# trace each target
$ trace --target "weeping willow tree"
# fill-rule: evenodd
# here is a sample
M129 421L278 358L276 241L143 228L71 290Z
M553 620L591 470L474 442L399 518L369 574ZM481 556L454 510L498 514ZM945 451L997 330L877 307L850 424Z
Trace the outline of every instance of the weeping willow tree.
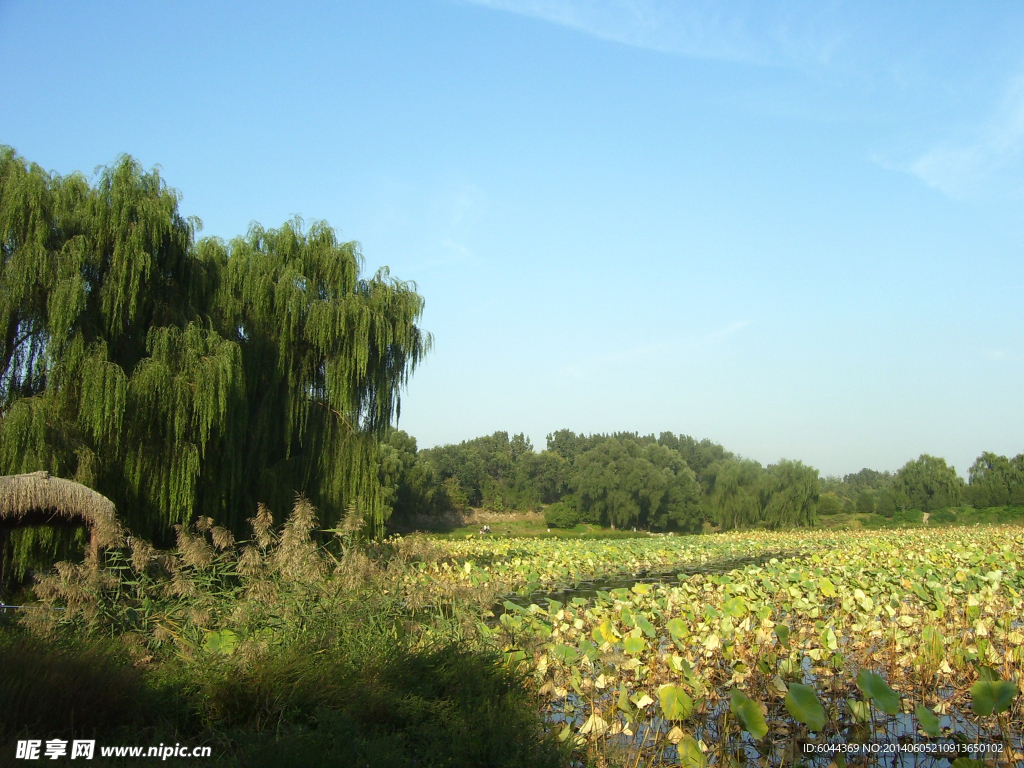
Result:
M798 461L782 460L776 464L769 466L764 479L768 492L764 512L764 522L767 527L774 529L793 527L813 527L817 522L817 508L819 500L820 486L817 470Z
M295 219L274 230L253 225L247 235L229 242L195 239L198 222L178 213L179 194L128 156L101 172L93 185L83 175L58 176L27 162L8 147L0 147L0 475L44 471L85 484L112 500L125 524L136 534L167 542L173 528L203 514L240 532L259 502L285 510L301 492L317 504L329 525L349 506L359 509L373 529L380 531L389 511L378 475L378 440L399 414L399 393L432 341L417 325L424 305L414 286L391 278L385 268L368 278L359 276L362 260L356 243L340 243L330 226Z
M755 526L761 521L764 499L762 477L764 471L758 462L747 460L726 459L718 463L716 467L714 486L710 495L709 504L716 521L722 530L742 529Z
M820 486L817 470L798 461L783 460L766 468L754 461L742 459L726 459L711 466L715 477L709 504L719 526L724 530L764 527L775 529L802 526L807 527L815 525Z

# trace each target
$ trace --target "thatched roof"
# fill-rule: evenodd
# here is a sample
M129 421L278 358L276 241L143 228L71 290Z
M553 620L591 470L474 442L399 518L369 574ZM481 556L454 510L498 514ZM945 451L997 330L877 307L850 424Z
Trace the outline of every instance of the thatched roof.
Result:
M117 546L123 542L123 535L113 502L99 493L83 485L69 480L53 477L43 471L33 473L0 477L0 526L85 524L91 530L94 545L102 547Z

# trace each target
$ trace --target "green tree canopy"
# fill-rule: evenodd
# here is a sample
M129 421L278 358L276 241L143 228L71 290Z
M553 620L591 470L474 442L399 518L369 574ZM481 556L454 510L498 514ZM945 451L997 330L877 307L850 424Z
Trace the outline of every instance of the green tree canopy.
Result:
M767 526L775 529L794 526L809 527L817 523L816 511L819 498L819 484L818 471L798 461L782 460L776 464L769 466L764 479L767 489L767 497L764 509L764 521Z
M797 461L783 460L764 469L756 461L729 458L708 467L708 476L713 478L713 486L709 501L710 510L722 530L740 529L758 526L773 528L796 526L810 526L815 524L819 491L818 471Z
M572 465L579 456L596 446L602 440L606 439L606 435L593 435L587 436L575 433L568 429L561 429L546 436L547 450L562 457Z
M709 501L710 510L715 520L722 530L741 529L755 526L761 522L763 508L762 489L762 476L764 471L760 464L754 461L741 459L726 459L712 465L710 475L715 479Z
M831 516L843 512L844 508L843 500L838 495L833 492L826 492L820 494L818 502L818 514L825 516Z
M716 443L706 438L699 441L688 435L676 435L670 432L662 432L657 439L659 444L679 452L696 476L705 493L713 486L714 478L707 470L716 463L728 458L734 458L733 454L725 450L722 445Z
M968 495L971 505L980 508L1024 504L1024 454L1019 454L1012 459L989 452L983 452L969 470L969 482Z
M203 514L238 530L260 500L276 509L290 508L295 492L306 493L328 517L355 503L379 531L389 510L379 476L377 442L398 414L400 389L428 349L431 338L416 326L424 304L412 285L392 279L384 269L364 279L357 243L342 243L323 221L305 228L298 218L273 231L253 225L247 235L226 243L211 238L195 243L196 223L179 215L178 194L128 156L101 172L95 185L79 174L61 178L25 161L9 148L0 148L0 332L3 336L0 376L0 474L45 470L83 483L110 497L134 533L166 540L171 527Z
M910 461L896 473L891 489L898 505L904 508L918 509L927 512L959 505L963 483L953 468L948 466L944 459L923 454L916 460Z
M701 525L700 491L694 475L678 452L655 443L644 443L624 435L605 439L578 457L571 482L584 518L624 528L634 526L688 530L699 530Z

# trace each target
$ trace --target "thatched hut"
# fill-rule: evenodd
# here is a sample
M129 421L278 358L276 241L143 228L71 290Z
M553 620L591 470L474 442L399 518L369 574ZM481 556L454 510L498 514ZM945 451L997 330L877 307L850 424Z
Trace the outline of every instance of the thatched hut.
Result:
M10 530L18 527L39 525L62 526L85 525L90 531L90 550L94 555L102 547L116 546L123 543L123 532L117 518L114 503L101 494L79 483L51 476L45 471L0 477L0 575L3 571L3 545Z

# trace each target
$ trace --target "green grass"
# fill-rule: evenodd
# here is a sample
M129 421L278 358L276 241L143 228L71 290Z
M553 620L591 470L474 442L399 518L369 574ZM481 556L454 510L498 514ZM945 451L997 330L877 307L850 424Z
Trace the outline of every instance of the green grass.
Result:
M4 711L0 750L12 755L17 738L92 738L105 745L173 743L214 744L218 766L450 766L454 768L534 766L556 768L564 764L563 750L546 730L521 676L501 663L500 657L451 644L432 650L409 652L397 648L384 662L364 667L342 649L291 646L249 665L211 657L197 662L171 661L145 669L136 668L115 645L82 639L58 648L23 633L9 631L0 636L0 711Z
M566 751L544 724L538 703L523 677L475 635L481 608L469 596L415 594L404 587L407 570L433 555L425 541L356 546L354 529L343 533L332 552L313 545L314 517L301 504L281 532L256 526L254 541L236 547L208 526L181 535L178 550L159 554L139 542L132 552L111 550L100 564L64 565L35 587L37 603L0 629L0 755L12 757L18 738L88 738L104 745L208 744L214 747L214 764L228 766L321 766L503 768L525 765L553 768L569 764Z

